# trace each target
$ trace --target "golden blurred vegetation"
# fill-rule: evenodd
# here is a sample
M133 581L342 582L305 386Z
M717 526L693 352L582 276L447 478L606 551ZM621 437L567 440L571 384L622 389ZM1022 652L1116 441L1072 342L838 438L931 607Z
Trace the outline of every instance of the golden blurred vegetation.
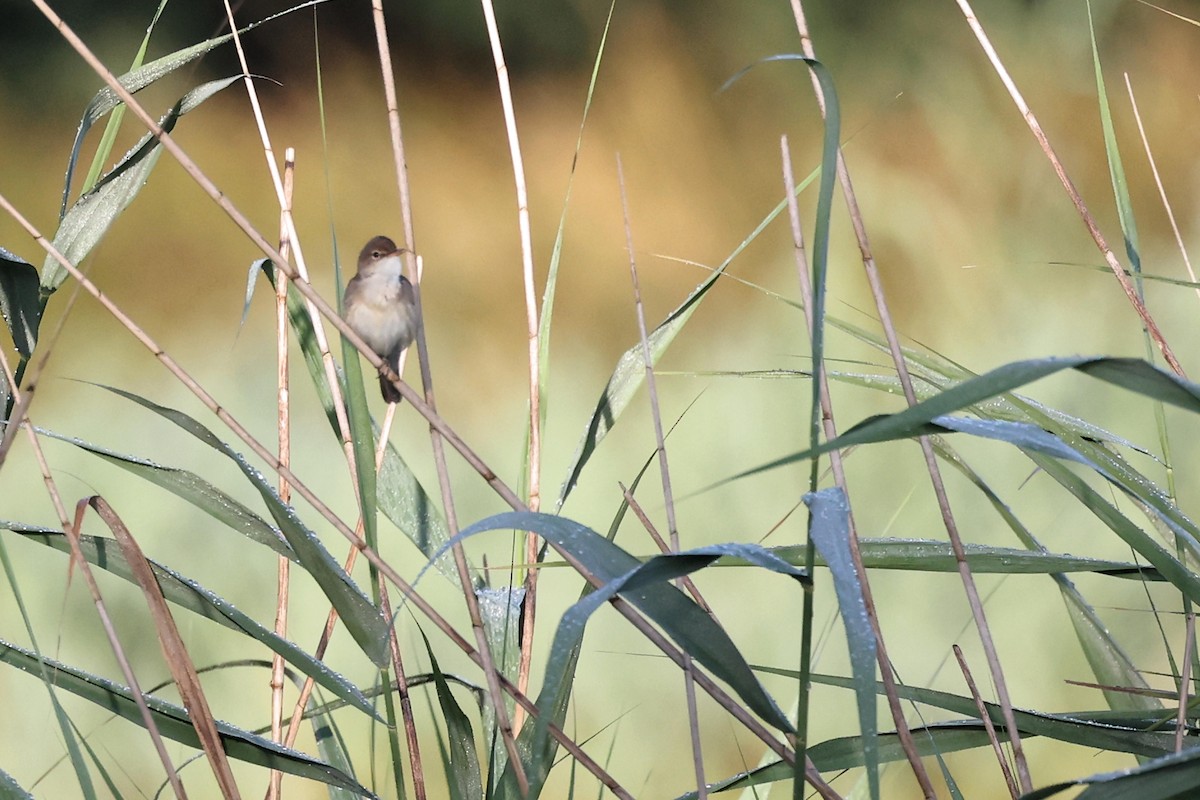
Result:
M952 4L810 4L817 54L830 67L840 93L846 154L899 331L977 372L1017 358L1080 352L1143 355L1139 325L1101 261L1042 154ZM763 63L722 92L726 79L763 56L799 50L786 2L617 3L574 173L554 320L544 483L552 497L615 359L637 340L615 167L617 152L625 164L634 245L650 321L659 320L736 247L782 198L778 137L790 136L799 175L819 164L822 125L802 66ZM442 414L510 484L518 483L525 426L526 344L515 195L494 72L478 6L464 0L389 8L432 360ZM264 441L274 431L272 313L261 289L244 326L239 325L249 263L260 255L166 156L141 194L84 266L95 281ZM332 298L334 253L346 270L362 240L402 229L368 4L327 3L316 11L327 140L322 138L312 11L302 11L252 33L247 43L276 153L293 146L298 152L296 218L316 287ZM808 382L688 375L711 370L804 369L809 361L799 313L750 287L723 280L664 361L660 390L668 422L684 415L670 445L679 496L802 445ZM1200 74L1200 29L1145 3L1094 3L1097 39L1150 274L1185 277L1131 115L1125 80L1133 87L1158 167L1188 240L1197 214L1193 75ZM39 425L197 472L247 498L225 464L82 380L114 385L203 417L203 409L86 296L69 306L70 283L53 299L42 331L49 358L32 416ZM500 8L527 173L540 292L559 221L607 3L541 1ZM6 0L0 92L0 190L47 235L54 231L66 157L82 110L101 83L33 10ZM1111 241L1120 241L1103 146L1084 4L1043 0L979 5L979 17ZM581 737L619 720L613 770L641 797L669 797L688 789L687 733L679 699L658 696L676 677L616 620L600 616L588 638L579 679ZM120 508L147 550L268 620L273 606L273 557L210 533L203 516L59 444L48 448L66 492L103 495ZM1063 682L1090 678L1053 590L1038 577L983 580L1017 705L1048 710L1098 706L1095 693ZM893 657L908 682L962 691L943 661L953 641L978 651L956 578L883 574L876 589ZM276 231L278 212L244 91L238 83L180 122L175 138L262 232ZM688 496L679 509L685 546L735 539L787 545L803 540L798 466L741 488ZM863 534L940 537L935 507L912 445L893 445L850 461ZM700 579L714 597L743 599L724 614L752 663L796 666L799 597L782 583L764 582L747 604L745 580L721 574ZM19 552L38 619L64 660L111 672L110 658L78 585L63 591L65 560ZM628 481L654 447L643 397L601 449L564 513L603 531L619 503L615 481ZM20 705L32 679L0 670L0 701L14 720L0 729L0 767L32 780L56 758L55 729L44 707ZM296 467L351 517L353 492L298 367ZM61 10L116 73L128 65L152 7L81 2ZM1027 521L1056 550L1127 559L1123 545L1087 534L1095 525L1034 485L1019 495ZM1055 378L1037 397L1148 445L1155 426L1144 406L1079 389L1079 379ZM732 264L731 275L798 298L789 234L781 217ZM874 329L857 247L839 211L831 267L830 314ZM54 524L40 481L20 443L0 476L0 518ZM1029 746L1038 785L1131 763L1130 759L1035 740ZM1191 289L1148 283L1147 301L1188 367L1200 372L1190 341ZM151 57L210 36L220 28L219 8L169 7ZM145 92L149 108L162 110L198 81L238 71L228 48ZM717 725L705 737L711 779L759 759L748 738ZM428 487L435 486L425 425L402 407L393 437ZM1165 665L1141 614L1111 612L1113 629L1149 670ZM850 694L817 692L817 740L857 730ZM978 750L949 759L968 797L995 784L991 756ZM459 465L454 467L465 522L502 510L500 503ZM841 425L900 406L873 393L837 388ZM958 485L970 540L1006 544L977 501ZM40 265L41 250L10 219L0 219L0 245ZM578 586L549 570L543 619L554 620ZM885 356L835 334L828 355L884 365ZM198 661L224 659L231 642L196 625ZM996 462L988 476L1015 494L1028 465ZM817 661L821 672L845 672L844 645L833 635ZM897 766L885 784L887 798L916 796L911 779ZM250 726L267 717L266 674L260 708L217 709ZM1145 606L1133 582L1102 596L1113 606ZM386 553L414 573L422 563L405 541ZM497 536L473 547L505 564L509 543ZM244 3L237 12L244 22L280 9L279 3ZM322 614L318 596L301 592L298 619ZM131 621L128 633L150 657L155 643ZM140 600L117 592L115 602L136 619ZM817 616L830 626L836 605L826 593ZM290 796L322 796L320 787L296 784ZM650 542L618 539L631 552L650 552ZM362 680L363 663L333 663ZM766 683L783 699L792 696L786 682ZM0 617L14 618L9 596L1 596ZM448 652L444 669L466 669ZM123 145L140 132L128 121ZM1176 468L1197 466L1185 451Z

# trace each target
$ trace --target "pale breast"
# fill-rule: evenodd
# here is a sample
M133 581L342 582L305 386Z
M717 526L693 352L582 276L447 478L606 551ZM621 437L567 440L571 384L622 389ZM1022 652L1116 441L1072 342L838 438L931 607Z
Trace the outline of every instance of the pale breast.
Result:
M416 319L411 287L405 282L397 279L388 280L382 275L374 275L363 281L359 275L348 285L345 300L345 320L377 354L384 357L409 345L415 336Z

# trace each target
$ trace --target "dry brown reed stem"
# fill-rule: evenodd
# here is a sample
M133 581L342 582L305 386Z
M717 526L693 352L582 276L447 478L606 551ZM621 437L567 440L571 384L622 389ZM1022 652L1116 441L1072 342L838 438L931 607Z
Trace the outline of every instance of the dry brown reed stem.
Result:
M648 342L648 335L637 270L626 186L621 159L618 153L616 160L625 235L630 268L634 302L655 436L657 454L671 549L678 552L680 546L668 462L652 358ZM684 651L684 682L693 760L699 800L706 800L708 795L704 769L695 690L694 667L690 654ZM683 585L676 580L677 587Z
M416 726L412 711L411 696L395 626L390 629L389 643L395 682L395 688L401 707L401 716L403 720L415 795L418 800L426 800L427 794ZM386 582L379 581L381 611L387 619L393 619L393 613Z
M986 658L1008 731L1020 786L1023 792L1032 791L1032 783L1001 664L974 579L968 564L934 450L927 436L921 436L919 442L941 516L956 559L958 570ZM890 313L879 272L873 257L862 216L840 146L837 153L838 176L879 318L908 406L915 405L917 401L908 369ZM816 58L800 0L791 0L792 6L805 57ZM821 111L825 115L825 99L815 75L810 75ZM932 797L932 787L926 783L922 788Z
M540 464L541 454L540 431L539 358L539 326L531 235L531 227L525 174L508 72L491 0L481 0L491 47L493 54L511 159L513 167L522 255L522 264L529 356L530 435L528 483L529 495L527 505L533 512L540 509ZM529 537L536 558L536 536L530 533ZM529 568L531 572L537 572L531 559Z
M645 530L662 553L672 552L672 548L663 538L629 489L623 484L617 483L629 508L642 524ZM685 588L699 606L711 617L716 621L716 617L712 609L707 603L690 577L685 576L680 579L680 585Z
M28 417L28 399L16 382L14 373L4 351L0 348L0 368L14 396L14 412L5 425L6 437L21 428L25 429L47 491L71 550L72 568L78 567L91 596L103 629L148 733L176 797L186 800L187 795L147 705L142 691L117 635L93 572L83 555L80 544L82 510L77 509L76 521L72 523L52 475L32 422Z
M896 689L895 676L880 625L867 570L863 562L859 545L859 539L845 472L842 451L829 452L830 466L835 485L841 489L847 498L849 539L848 544L868 618L875 640L875 651L885 695L901 746L923 792L928 796L934 791L910 730ZM781 152L785 190L793 239L793 248L808 336L811 342L813 334L812 289L802 228L796 196L796 188L788 139L784 135L781 139ZM828 441L837 437L837 431L826 370L812 370L820 376L819 386L823 433Z
M1016 784L999 740L993 723L960 647L954 643L952 649L989 740L998 763L1002 772L1006 785L1013 800L1019 797L1020 792Z
M186 800L187 795L180 778L171 761L136 678L117 637L93 574L82 553L79 542L81 534L83 517L90 500L100 499L96 497L82 499L77 503L74 523L64 523L64 530L71 547L74 564L80 568L118 662L151 740L167 773L168 780L178 799ZM25 423L39 463L56 509L65 521L65 511L49 474L49 468L37 442L32 423L26 419ZM204 738L199 726L196 733Z
M521 792L528 792L528 782L516 743L511 720L500 692L499 672L490 649L462 544L455 544L452 550L457 573L464 597L489 691L489 699L495 711L497 725ZM381 0L372 0L373 13L387 102L394 157L401 189L402 208L410 252L407 256L409 268L416 275L411 209L411 199L408 192L406 163L403 156L398 107L387 35ZM453 537L459 530L441 432L432 424L430 430L432 448L448 531ZM416 340L425 401L431 411L437 411L424 323L418 323ZM413 279L414 293L418 310L422 309L420 281Z
M1194 284L1198 281L1185 245L1172 207L1166 193L1159 170L1151 149L1128 73L1124 73L1124 78L1134 117L1159 195L1172 230L1189 278ZM1200 285L1193 288L1200 299Z
M287 198L254 84L250 74L238 29L228 0L224 0L227 18L244 77L244 81L262 144L267 166L282 214L281 218L286 236L295 259L295 271L307 283L308 274L299 237L291 211L291 202ZM314 334L332 396L332 402L342 435L343 450L347 461L352 461L353 445L350 438L349 428L335 364L317 308L305 294L308 313L313 322ZM277 258L273 251L266 254L278 264L278 270L292 277L285 266L291 262L287 257ZM158 135L153 126L150 131ZM164 148L171 149L164 141ZM221 206L228 214L229 209Z
M188 717L224 798L228 800L240 800L240 792L234 778L222 740L198 675L154 573L136 541L112 507L100 495L80 500L76 507L75 528L79 533L86 508L90 505L105 523L113 535L147 604L161 650Z
M526 180L508 72L491 0L481 0L494 61L514 175L522 256L524 295L526 313L529 368L529 438L527 482L528 490L527 505L532 512L540 509L541 444L540 353L539 325ZM536 612L539 539L533 532L527 532L525 538L525 554L526 572L518 671L518 686L527 693L531 668ZM519 713L513 724L519 730L523 721Z
M232 222L289 276L295 289L321 313L375 368L391 378L400 394L494 491L514 510L528 510L521 500L420 396L379 358L312 287L253 226L103 64L70 27L42 0L31 0L68 43L103 80ZM1 193L0 209L5 211L130 333L271 469L282 473L298 493L342 535L355 545L394 585L458 647L481 667L480 656L459 633L420 595L317 497L292 471L283 465L161 348L54 247ZM733 717L789 764L795 754L773 737L772 733L705 674L697 670L697 683ZM610 602L637 630L677 664L683 663L679 651L633 607L619 597ZM599 766L585 756L558 728L550 726L557 740L595 775ZM560 556L593 586L603 584L567 551L556 549ZM501 684L528 711L537 707L501 675ZM423 347L423 330L418 328L418 345Z
M1113 274L1168 365L1178 376L1186 378L1185 372L1173 352L1101 231L1079 192L1071 180L1042 128L1001 61L967 0L956 0L964 18L1034 136Z
M287 311L287 276L281 272L276 275L276 315L278 458L281 464L290 465L289 325ZM282 742L283 693L285 682L285 661L280 653L273 653L270 683L271 691L271 741ZM291 212L294 184L295 152L293 148L286 148L283 181L283 195L284 205L281 209L280 252L286 259L290 254L290 238L287 232L286 216ZM280 555L277 564L277 597L275 633L286 639L290 586L290 560ZM279 800L282 780L282 771L270 770L267 800ZM290 488L285 478L279 477L278 488L280 499L286 504L290 504Z
M1180 682L1179 697L1175 736L1175 749L1177 753L1182 751L1184 734L1187 728L1187 712L1191 696L1190 687L1193 664L1193 651L1195 640L1195 613L1186 613L1186 630L1183 660Z

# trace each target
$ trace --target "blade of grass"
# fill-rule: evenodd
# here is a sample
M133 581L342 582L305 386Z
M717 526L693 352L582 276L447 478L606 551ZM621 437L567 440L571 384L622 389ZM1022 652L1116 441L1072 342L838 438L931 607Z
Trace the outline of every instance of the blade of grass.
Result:
M872 797L879 798L879 757L875 741L877 733L875 692L876 634L869 621L863 591L850 549L849 506L843 491L837 487L804 496L804 501L810 512L809 536L814 546L823 556L829 567L847 639L855 692L869 791ZM800 681L804 682L808 671L802 666Z
M168 601L220 624L248 635L283 657L300 671L350 705L365 713L374 715L370 702L356 686L296 645L254 620L235 606L200 584L170 568L153 560L147 559L162 594ZM135 580L132 569L112 540L101 537L80 535L79 549L87 562L130 582ZM25 539L70 554L70 545L61 531L33 526L24 526L0 521L0 529L11 530Z
M48 670L56 686L102 707L135 724L141 724L141 718L129 688L45 656L39 656L14 644L0 641L0 661L35 675L44 668ZM218 720L216 724L226 754L238 760L349 789L365 797L373 797L372 793L347 776L319 761L299 752L285 748L257 735ZM165 737L191 747L199 747L199 742L184 708L148 694L145 699L156 725Z
M482 781L474 741L474 734L469 719L455 700L427 637L422 630L421 635L429 658L438 701L446 727L449 750L447 776L447 786L452 800L477 800L483 797Z
M53 240L55 248L74 264L79 264L92 250L120 215L137 196L161 154L160 141L150 134L145 134L121 161L73 204L60 223ZM188 92L158 122L159 129L168 132L172 130L180 117L190 112L236 80L235 76L205 83ZM49 296L56 291L68 277L68 273L53 256L47 255L42 268L40 280L40 297L43 309Z
M125 111L124 106L117 106L109 118L87 175L83 180L82 192L86 192L95 184L111 154ZM142 66L153 30L166 6L168 0L161 0L154 13L132 62L130 72ZM67 172L67 182L64 187L62 206L60 210L60 221L65 214L70 190L70 178L75 161L73 156ZM83 131L82 122L79 130Z
M136 93L232 39L232 34L225 34L174 52L135 69L114 79L130 94ZM81 119L68 161L64 190L60 212L60 219L65 215L68 203L70 185L84 138L94 124L110 111L124 104L112 87L105 87L98 91L89 103ZM298 10L323 3L330 0L310 0L242 28L243 33Z
M76 531L85 505L92 506L113 534L137 583L141 589L152 618L162 652L201 746L223 796L229 800L239 800L240 792L233 776L206 696L193 663L159 587L156 578L135 539L111 506L102 497L94 496L78 505ZM170 763L152 717L146 715L147 726L163 759L177 797L186 797L182 784Z
M377 665L383 665L387 659L388 623L332 557L312 531L301 522L293 507L282 503L271 484L239 454L205 427L182 412L159 405L132 393L111 387L102 387L169 420L199 440L232 460L259 493L281 531L297 555L299 562L312 576L345 621L349 631L365 654Z
M86 441L42 428L37 428L39 435L65 442L94 455L174 494L255 543L267 546L280 555L296 561L297 556L278 530L237 500L196 474L186 470L162 465L134 456L115 452Z

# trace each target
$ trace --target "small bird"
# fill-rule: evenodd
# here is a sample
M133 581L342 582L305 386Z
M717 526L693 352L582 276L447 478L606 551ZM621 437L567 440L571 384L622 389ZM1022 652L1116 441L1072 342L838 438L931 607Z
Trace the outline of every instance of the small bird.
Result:
M400 353L411 344L417 333L418 315L413 285L402 273L402 255L406 252L386 236L376 236L366 243L359 256L356 275L348 282L344 295L343 317L347 323L395 372L399 372ZM398 403L402 395L381 372L379 379L383 398L388 403Z

